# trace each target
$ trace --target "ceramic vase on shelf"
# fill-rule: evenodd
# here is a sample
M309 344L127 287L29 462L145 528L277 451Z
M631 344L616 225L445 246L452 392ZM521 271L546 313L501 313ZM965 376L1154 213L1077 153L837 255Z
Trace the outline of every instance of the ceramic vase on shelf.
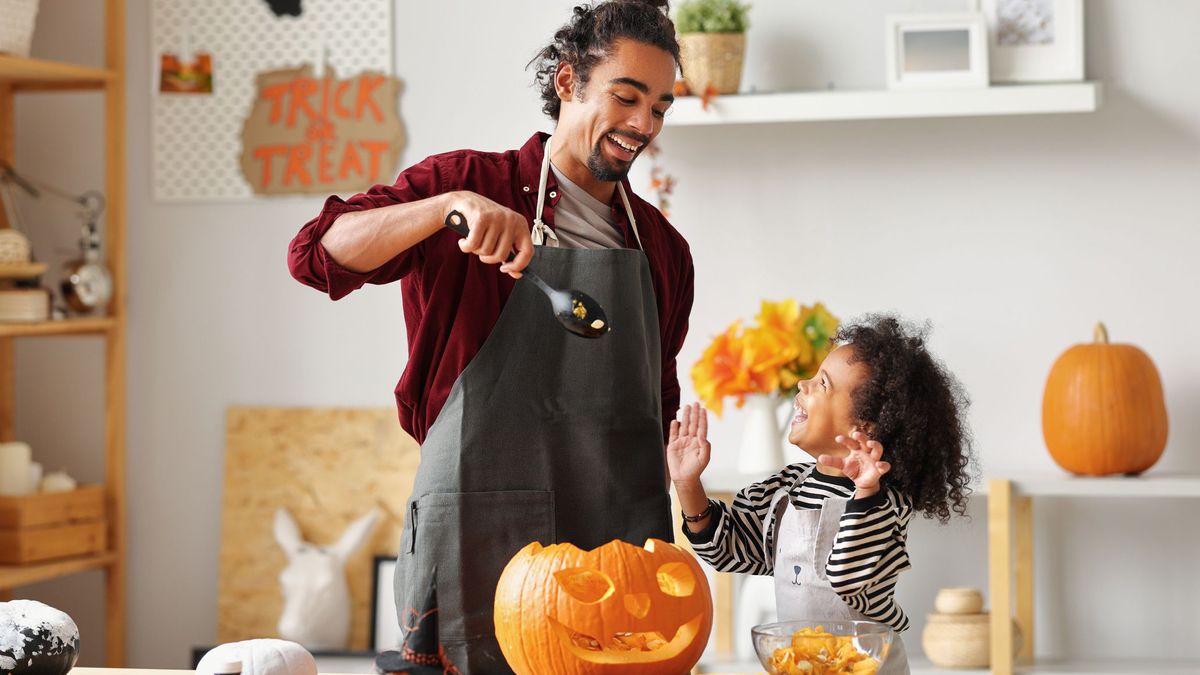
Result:
M738 457L737 468L739 473L748 476L765 476L778 471L785 465L783 450L783 439L784 429L780 416L780 411L786 401L776 393L770 394L753 394L746 396L743 408L745 412L745 422Z

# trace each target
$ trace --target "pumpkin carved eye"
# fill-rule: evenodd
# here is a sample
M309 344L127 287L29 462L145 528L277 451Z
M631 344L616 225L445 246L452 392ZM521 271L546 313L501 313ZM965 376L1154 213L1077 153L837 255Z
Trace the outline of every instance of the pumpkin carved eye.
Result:
M615 585L608 575L600 571L588 568L573 568L556 572L554 576L565 591L578 601L585 604L595 604L603 601L610 597L615 591Z
M651 605L651 601L649 595L645 593L635 593L625 595L624 600L624 604L626 609L630 614L639 619L643 619L648 615Z
M657 581L660 589L667 595L675 597L688 597L695 592L696 580L692 572L685 563L673 562L662 565L657 572Z

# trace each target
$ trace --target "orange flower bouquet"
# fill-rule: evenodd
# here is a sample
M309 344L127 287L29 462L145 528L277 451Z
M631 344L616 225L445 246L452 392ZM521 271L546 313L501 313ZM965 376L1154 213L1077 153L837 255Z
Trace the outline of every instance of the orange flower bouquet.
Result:
M703 404L719 416L723 411L724 398L733 396L737 407L741 408L747 395L760 394L790 396L799 381L814 376L823 358L833 349L832 339L840 322L820 303L801 306L793 298L776 302L764 301L753 325L743 327L741 320L734 321L724 332L717 336L692 368L694 387Z

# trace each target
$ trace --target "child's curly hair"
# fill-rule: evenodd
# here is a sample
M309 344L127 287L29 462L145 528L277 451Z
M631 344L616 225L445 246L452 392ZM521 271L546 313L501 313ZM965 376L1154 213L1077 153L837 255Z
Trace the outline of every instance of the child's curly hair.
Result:
M961 385L926 349L927 325L919 328L907 326L894 316L870 314L857 322L840 328L835 340L852 346L850 362L864 364L869 374L852 395L854 417L873 426L872 438L884 446L884 460L891 463L891 469L883 478L883 484L912 499L914 509L942 523L948 522L952 511L965 516L973 460L970 433L964 418L969 401Z

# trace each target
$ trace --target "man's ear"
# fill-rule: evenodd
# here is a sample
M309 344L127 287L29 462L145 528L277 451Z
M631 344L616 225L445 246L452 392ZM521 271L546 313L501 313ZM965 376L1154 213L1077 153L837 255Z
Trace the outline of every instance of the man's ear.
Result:
M554 80L556 92L561 101L567 102L575 99L577 81L573 66L567 63L560 62L556 69Z

